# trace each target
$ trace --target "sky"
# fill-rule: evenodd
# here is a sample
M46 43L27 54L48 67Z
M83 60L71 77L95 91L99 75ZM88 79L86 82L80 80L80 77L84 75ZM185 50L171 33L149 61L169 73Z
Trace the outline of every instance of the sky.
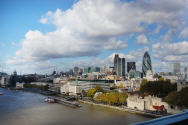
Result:
M94 66L112 66L115 53L119 53L120 57L125 57L127 61L136 61L137 70L141 71L142 59L145 51L148 51L151 57L152 65L154 72L172 71L172 64L176 62L181 64L182 69L188 65L188 0L44 0L0 0L0 70L11 74L15 69L19 74L36 73L51 73L55 66L58 71L66 71L75 66L81 67Z

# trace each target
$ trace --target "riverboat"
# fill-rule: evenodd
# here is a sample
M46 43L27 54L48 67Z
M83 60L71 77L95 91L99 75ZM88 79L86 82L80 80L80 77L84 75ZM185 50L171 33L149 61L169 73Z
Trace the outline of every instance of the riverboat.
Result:
M51 103L55 103L55 100L51 98L50 99L49 97L45 99L45 102Z

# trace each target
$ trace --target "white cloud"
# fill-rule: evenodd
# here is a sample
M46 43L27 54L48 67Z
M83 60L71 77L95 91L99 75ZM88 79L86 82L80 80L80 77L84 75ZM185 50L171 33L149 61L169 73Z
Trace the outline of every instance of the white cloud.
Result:
M119 0L80 0L73 5L72 8L65 11L58 9L55 12L49 11L43 16L41 16L40 22L44 24L52 24L56 26L56 31L50 32L45 34L40 31L36 30L31 30L27 32L24 38L21 43L21 48L16 53L15 57L9 58L7 62L9 64L21 64L35 62L39 62L57 58L75 57L90 56L96 56L102 52L104 52L103 49L110 50L114 50L126 48L127 44L122 41L116 41L119 37L137 33L144 34L150 24L162 24L171 27L175 28L182 24L183 17L185 16L187 7L187 0L149 0L151 1L143 0L139 0L132 2L123 2ZM141 36L141 43L144 44L148 43L146 36ZM142 25L144 22L145 26Z
M162 25L158 25L156 29L154 31L155 34L159 33L162 28Z
M185 28L180 32L179 37L184 38L188 37L188 27Z
M155 54L153 55L154 57L163 61L172 62L184 62L188 61L188 42L186 41L182 41L184 42L172 43L158 43L153 45L152 48L152 49Z
M146 36L143 34L140 35L136 38L137 40L138 45L139 44L143 44L144 45L148 44L148 40Z
M173 35L175 35L175 29L170 28L163 37L163 41L166 42L170 42L172 38Z
M40 21L41 23L45 24L49 21L45 18L41 18Z
M126 48L128 45L126 44L122 41L118 40L117 42L113 40L111 42L107 43L104 47L104 49L109 50L118 50Z

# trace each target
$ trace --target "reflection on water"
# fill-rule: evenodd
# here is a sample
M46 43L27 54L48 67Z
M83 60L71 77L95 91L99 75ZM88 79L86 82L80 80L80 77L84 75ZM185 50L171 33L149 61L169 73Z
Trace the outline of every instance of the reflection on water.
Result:
M115 124L119 125L134 124L132 123L148 120L152 118L140 115L131 114L126 112L122 112L111 109L95 106L83 104L81 108L73 108L58 104L49 104L44 102L44 100L45 96L35 93L19 91L13 91L2 89L0 87L0 92L5 92L3 93L5 94L0 96L0 124L3 125L89 125L115 125Z

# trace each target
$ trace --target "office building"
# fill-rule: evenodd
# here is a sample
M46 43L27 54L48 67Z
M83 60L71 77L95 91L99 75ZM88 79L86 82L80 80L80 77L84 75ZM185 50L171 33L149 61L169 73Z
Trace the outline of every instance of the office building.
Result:
M127 62L127 72L128 74L130 70L132 70L136 71L136 62Z
M184 78L187 82L188 81L188 66L184 68Z
M120 58L118 54L116 54L114 58L114 70L118 76L125 76L126 72L126 62L125 58Z
M180 63L173 63L173 72L176 76L176 74L180 74Z
M152 72L152 66L151 59L148 52L146 51L143 57L142 70L143 76L145 77L148 70L151 70Z
M79 73L79 68L78 67L74 67L74 74L76 77Z

